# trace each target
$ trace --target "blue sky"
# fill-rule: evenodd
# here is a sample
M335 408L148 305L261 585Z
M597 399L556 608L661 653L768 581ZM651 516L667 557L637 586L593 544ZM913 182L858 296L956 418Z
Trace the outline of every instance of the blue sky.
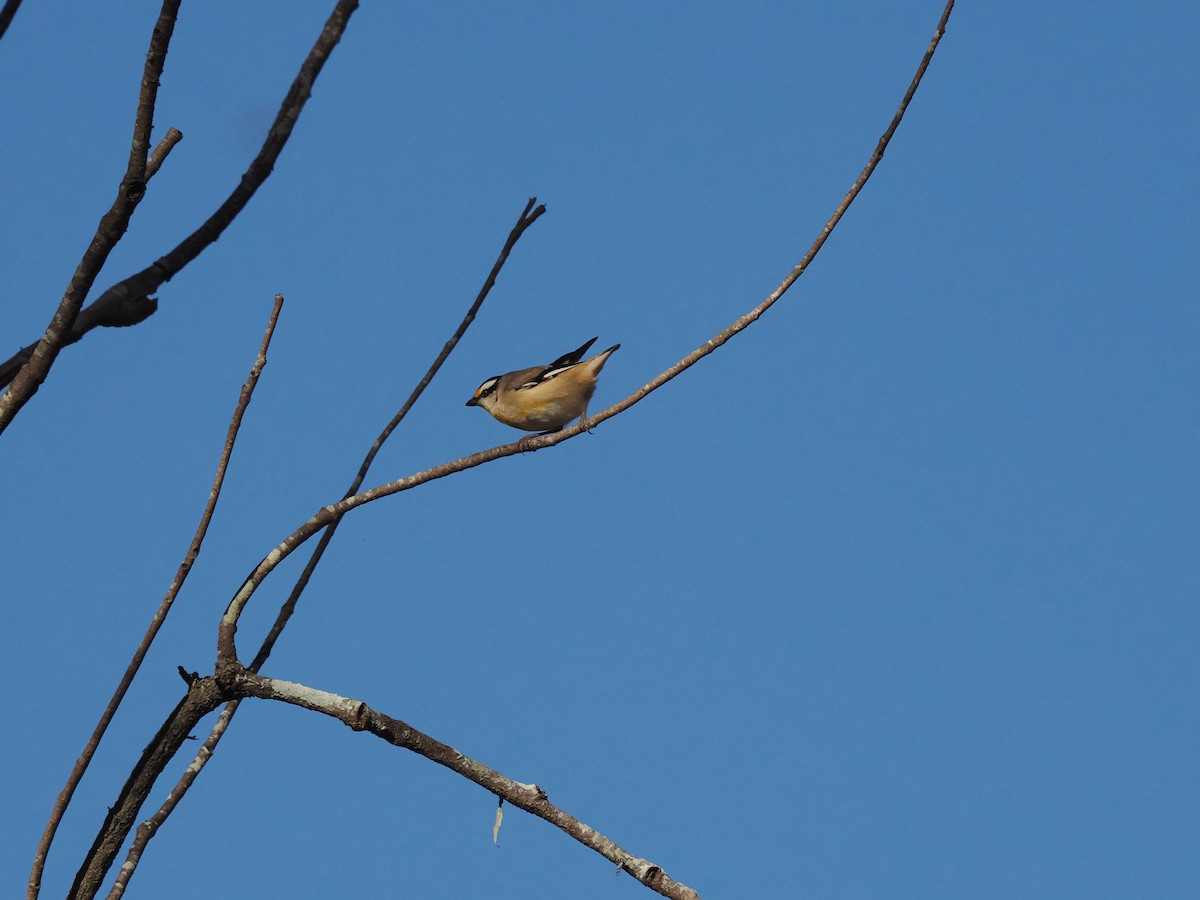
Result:
M962 4L881 167L809 271L775 309L717 353L588 437L472 470L357 510L343 525L265 673L361 699L519 780L707 897L1194 897L1200 888L1198 520L1197 88L1195 4ZM550 360L592 336L623 346L604 371L593 410L624 397L761 300L800 258L864 164L893 113L941 13L937 4L516 4L363 4L333 55L272 177L221 241L159 291L160 312L136 328L96 332L64 352L41 392L0 439L2 580L8 614L0 656L13 736L2 744L0 883L17 896L51 805L188 545L275 292L288 299L203 555L61 828L42 896L61 897L127 771L183 689L175 669L212 670L218 616L249 567L322 505L340 497L369 445L456 327L528 196L550 209L522 239L472 330L375 464L375 485L518 436L464 402L487 375ZM509 809L498 848L490 843L494 797L425 760L306 712L260 702L245 705L214 761L144 858L130 897L652 897L546 823ZM122 173L155 5L86 6L27 2L0 45L6 353L40 335ZM98 282L99 291L169 250L223 201L247 165L332 3L184 4L164 73L155 126L184 132ZM303 561L300 553L265 584L242 621L243 647L266 627Z

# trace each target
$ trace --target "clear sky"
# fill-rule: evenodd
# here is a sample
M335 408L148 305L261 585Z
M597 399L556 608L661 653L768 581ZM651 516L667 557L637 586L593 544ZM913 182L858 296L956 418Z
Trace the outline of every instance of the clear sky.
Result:
M755 326L632 410L557 448L494 463L363 508L346 520L265 673L364 700L519 780L707 897L1196 897L1200 892L1199 289L1197 4L1035 3L961 3L918 95L876 175L804 278ZM367 448L453 331L529 196L550 209L523 238L471 332L375 464L375 485L518 436L465 402L486 376L550 360L593 336L622 346L603 373L593 410L624 397L761 300L800 258L869 157L930 40L941 2L363 4L328 64L274 174L223 239L160 291L160 312L138 327L98 331L64 352L45 386L0 439L0 582L6 614L0 649L9 724L0 748L0 895L20 895L48 812L186 548L208 491L227 423L278 291L287 301L205 551L65 821L47 867L43 897L61 897L121 781L183 689L175 667L211 672L218 615L249 568L320 506L341 497ZM495 797L428 761L310 713L261 702L246 704L213 762L149 851L129 897L635 898L653 895L541 820L509 809L497 848L490 842ZM0 44L4 356L40 335L124 170L143 60L158 6L29 0ZM215 209L237 182L333 3L184 4L161 84L155 134L184 132L97 284L97 292L165 253ZM254 599L240 632L249 648L289 589L299 564L285 566ZM155 802L191 758L179 757Z

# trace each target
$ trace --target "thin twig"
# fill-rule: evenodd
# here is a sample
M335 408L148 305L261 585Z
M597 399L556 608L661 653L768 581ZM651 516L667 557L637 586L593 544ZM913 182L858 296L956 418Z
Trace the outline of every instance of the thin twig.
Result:
M454 333L400 409L379 435L367 454L344 498L352 496L360 489L377 454L394 430L406 416L440 369L472 323L517 242L523 234L546 210L545 205L534 206L538 200L534 197L529 200L510 233L497 259L473 303ZM250 666L251 671L257 672L268 657L277 639L293 612L296 604L340 522L340 518L332 523L323 535L287 600L278 613L277 618Z
M62 340L63 346L76 342L95 327L136 324L154 313L158 302L149 296L197 257L222 234L269 176L311 93L312 88L326 61L342 37L350 17L358 6L358 0L339 0L291 86L259 152L227 199L201 226L168 253L141 271L113 285L82 311ZM0 365L0 388L12 381L37 351L37 343L23 348Z
M927 50L890 124L877 143L876 149L852 186L798 264L766 299L712 338L626 398L592 417L568 433L535 439L525 447L531 451L554 445L628 409L714 351L757 320L795 283L808 267L876 169L900 123L923 77L944 32L956 0L948 0Z
M47 376L61 348L68 343L84 301L110 253L125 233L135 210L145 193L147 154L158 87L181 0L164 0L153 31L144 68L127 168L112 205L102 218L72 277L55 313L42 338L29 351L27 362L16 372L8 389L0 398L0 434L4 431L19 411L36 393Z
M219 499L227 469L242 421L261 373L267 362L267 353L284 300L282 295L276 295L269 321L255 361L241 390L227 433L212 486L193 539L168 589L88 742L75 764L66 784L58 796L38 846L27 889L27 899L34 900L38 896L46 859L58 827L78 785L86 772L105 733L190 572L198 556Z
M530 198L519 217L478 294L459 326L400 409L375 440L345 496L352 496L361 486L379 450L425 390L469 327L488 295L516 243L524 233L546 210L544 205L535 206L537 198ZM235 699L228 702L206 740L159 809L139 826L109 895L111 900L121 896L138 865L146 847L184 797L215 750L237 711L241 699ZM340 519L326 529L263 642L250 668L251 672L257 672L268 658L276 641L289 620L316 567L333 537Z
M700 900L695 890L668 877L662 868L625 850L613 841L550 802L545 791L536 785L518 782L438 741L402 721L373 710L363 702L300 685L244 671L236 680L234 691L240 695L284 702L327 715L337 719L356 731L365 731L444 766L501 797L505 801L545 820L585 846L605 857L646 886L664 896L681 900Z

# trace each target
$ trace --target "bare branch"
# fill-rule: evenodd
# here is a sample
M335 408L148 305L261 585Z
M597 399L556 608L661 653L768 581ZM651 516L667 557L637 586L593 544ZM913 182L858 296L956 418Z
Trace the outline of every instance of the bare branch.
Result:
M260 150L229 197L201 226L168 253L146 268L112 286L80 313L62 339L62 346L76 342L95 327L133 325L152 315L157 310L157 301L150 296L218 239L269 176L311 93L311 89L329 56L340 40L359 0L339 0L293 82ZM11 381L15 386L17 376L38 351L39 344L26 346L0 365L0 388ZM5 422L0 417L0 431Z
M378 451L425 390L475 318L516 243L524 233L545 211L544 205L535 206L537 198L531 198L521 213L477 296L457 329L401 408L383 430L370 449L345 496L352 496L361 486ZM146 847L186 794L204 766L211 757L237 711L241 699L228 701L210 734L156 813L140 825L109 895L114 900L122 894L138 865ZM251 672L257 672L265 662L292 614L314 571L335 533L340 518L326 529L263 642L250 668Z
M400 409L379 435L367 454L355 478L343 499L353 496L361 487L378 452L394 430L406 416L448 358L468 329L489 293L516 243L524 233L546 210L545 205L534 206L538 200L530 198L514 226L475 300L458 327ZM293 612L296 604L329 543L340 521L340 516L326 529L287 600L280 610L276 620L250 666L251 671L258 672L268 657L277 639Z
M878 164L907 107L944 32L954 1L949 0L927 52L891 124L880 140L871 159L801 261L768 298L724 330L626 399L586 421L556 434L495 447L353 495L322 509L263 559L234 595L220 623L215 679L189 679L189 699L200 690L206 703L213 692L226 700L256 691L275 691L274 698L298 703L303 697L312 698L312 692L297 685L284 690L279 682L270 683L244 668L237 659L235 640L239 616L256 589L277 565L314 534L341 519L348 511L364 504L514 453L556 445L623 411L703 358L758 319L804 272ZM107 847L120 844L130 828L138 803L143 802L153 780L149 770L159 773L178 747L175 729L201 708L198 700L181 715L178 710L151 743L101 831L76 883L112 863ZM327 694L332 705L328 710L310 706L328 714L349 716L351 727L367 730L407 747L406 741L419 743L428 750L428 755L505 797L492 786L491 778L504 778L398 721L384 717L355 702ZM694 892L667 879L657 867L632 857L617 847L611 857L643 882L663 893L663 886L680 891L669 896L694 897ZM511 803L554 821L561 811L546 803L536 787L506 780L494 783L512 794ZM576 822L587 845L591 830Z
M58 796L38 846L27 889L27 900L33 900L38 896L46 859L58 827L78 785L86 772L106 731L137 673L152 643L162 626L200 551L220 495L228 465L243 418L261 373L267 362L267 353L283 303L283 295L276 295L269 321L254 364L242 389L229 426L212 487L195 534L170 586L153 617L123 676L84 749L75 764L66 784Z
M1 10L0 8L0 39L4 36L16 13L21 4L22 0L7 0Z
M404 722L375 711L362 702L293 683L269 678L244 670L235 680L234 691L240 695L281 701L336 718L354 730L370 732L396 746L410 750L446 767L490 791L509 803L551 823L582 844L605 857L646 886L664 896L681 900L700 900L695 890L668 877L661 867L634 856L611 840L550 802L545 791L536 785L517 782L423 733Z
M93 237L76 270L44 335L30 350L27 361L15 374L8 390L0 398L0 434L4 431L18 412L36 393L47 376L62 347L68 343L84 300L112 250L126 232L133 213L145 192L147 154L157 92L177 14L181 0L165 0L153 31L144 69L127 168L112 206L102 218Z
M723 345L754 322L781 297L805 271L877 167L913 96L943 35L955 0L949 0L925 54L896 113L869 160L850 190L839 204L801 261L766 299L716 335L629 396L585 421L550 435L529 438L476 453L363 492L321 509L266 556L234 595L222 619L218 634L217 676L221 679L226 668L237 662L235 639L238 619L248 600L271 571L305 541L353 508L483 464L492 460L549 447L570 439L629 408Z
M160 808L148 819L138 826L124 863L118 872L108 896L109 900L117 900L122 897L147 845L186 794L212 755L217 745L227 729L241 701L236 699L227 702L210 734Z
M215 710L227 697L221 694L213 678L196 678L191 682L187 693L171 713L147 747L124 785L116 802L110 809L94 843L86 855L67 896L72 900L94 897L154 782L203 716Z
M852 186L798 264L766 299L702 345L625 399L602 411L565 435L559 434L533 440L526 447L531 451L556 444L629 408L720 347L757 320L795 283L808 267L876 169L900 123L921 81L946 28L955 0L948 0L927 50L890 124L877 143L876 149Z

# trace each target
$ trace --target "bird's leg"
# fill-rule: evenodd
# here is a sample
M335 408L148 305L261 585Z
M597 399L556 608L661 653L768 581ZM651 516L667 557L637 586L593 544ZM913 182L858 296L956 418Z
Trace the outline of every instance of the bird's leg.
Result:
M560 428L548 430L534 434L528 434L521 438L517 443L518 450L523 453L528 452L531 448L531 442L540 437L557 433L563 430L562 426Z

